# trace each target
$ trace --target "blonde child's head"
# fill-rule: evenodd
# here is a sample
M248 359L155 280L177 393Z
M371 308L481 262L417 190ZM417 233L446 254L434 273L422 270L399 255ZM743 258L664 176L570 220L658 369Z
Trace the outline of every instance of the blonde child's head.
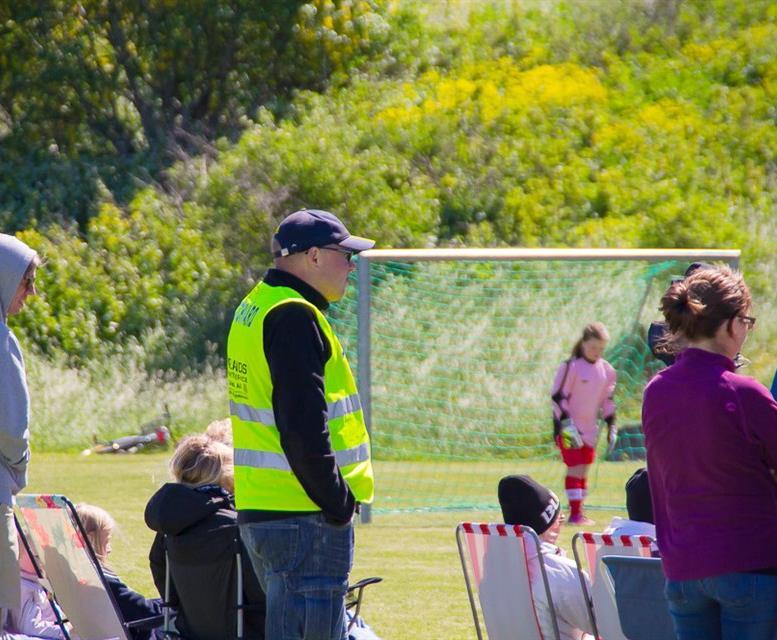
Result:
M101 564L106 563L108 555L111 553L111 537L115 526L115 522L108 512L97 506L84 503L81 503L76 506L76 511L83 526L90 543L97 557Z
M212 422L206 427L205 434L212 439L221 442L226 445L231 447L233 444L231 419L227 417Z
M193 487L215 484L220 486L230 493L234 492L234 477L233 454L232 449L222 442L212 439L207 434L189 436L180 441L170 461L169 467L172 476L176 482Z

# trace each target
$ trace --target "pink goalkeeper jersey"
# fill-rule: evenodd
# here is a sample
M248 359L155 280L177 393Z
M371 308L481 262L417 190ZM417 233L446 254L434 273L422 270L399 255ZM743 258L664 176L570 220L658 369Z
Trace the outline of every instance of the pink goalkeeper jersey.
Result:
M561 398L558 403L553 402L554 417L559 418L563 410L570 417L577 428L585 444L592 447L596 445L598 430L597 420L601 412L601 417L606 418L616 413L613 398L616 381L616 373L613 367L602 357L592 364L584 358L580 357L561 364L556 373L550 395L554 396L561 390Z

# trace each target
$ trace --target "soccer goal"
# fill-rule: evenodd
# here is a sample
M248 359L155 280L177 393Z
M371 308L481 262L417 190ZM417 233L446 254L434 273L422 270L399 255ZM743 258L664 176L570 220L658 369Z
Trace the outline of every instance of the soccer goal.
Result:
M526 472L563 495L562 466L552 442L549 391L556 367L568 357L585 324L601 320L612 336L605 356L619 372L616 394L619 424L625 432L616 457L627 462L605 462L602 449L591 477L590 506L618 506L624 504L623 483L644 453L639 427L642 390L647 379L662 366L649 352L646 340L647 325L658 317L658 300L673 276L682 275L691 261L724 262L738 267L739 250L469 249L434 249L430 250L371 250L360 254L354 278L355 289L331 310L331 318L357 373L363 409L371 433L376 471L375 512L401 510L485 510L497 508L496 487L500 476Z

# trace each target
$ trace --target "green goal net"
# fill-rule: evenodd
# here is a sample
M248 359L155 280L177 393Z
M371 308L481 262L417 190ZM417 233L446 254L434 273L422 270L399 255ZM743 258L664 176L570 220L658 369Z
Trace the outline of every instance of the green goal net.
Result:
M462 261L369 261L371 431L376 472L375 511L481 509L495 508L497 479L509 473L528 473L563 495L563 467L551 438L550 386L558 365L568 357L585 324L601 320L612 335L605 356L618 372L616 401L622 436L612 458L636 462L645 456L639 427L642 389L651 375L663 365L650 354L645 338L649 323L658 317L657 305L672 276L682 274L692 259L640 260L470 260ZM624 480L639 462L612 464L604 460L605 437L601 438L597 465L591 472L588 503L595 506L622 505ZM357 274L346 298L331 309L330 316L355 370L359 370L358 330Z

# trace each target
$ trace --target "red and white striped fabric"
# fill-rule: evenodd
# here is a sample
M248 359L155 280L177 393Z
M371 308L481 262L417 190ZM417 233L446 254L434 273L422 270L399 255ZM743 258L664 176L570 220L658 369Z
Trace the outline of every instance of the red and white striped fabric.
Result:
M520 525L493 524L477 523L461 523L460 525L466 533L478 533L484 535L512 536L519 537L523 537Z
M649 536L629 536L625 535L619 536L615 536L608 534L582 532L581 535L586 544L602 545L608 547L622 547L649 548L654 544L655 540Z

